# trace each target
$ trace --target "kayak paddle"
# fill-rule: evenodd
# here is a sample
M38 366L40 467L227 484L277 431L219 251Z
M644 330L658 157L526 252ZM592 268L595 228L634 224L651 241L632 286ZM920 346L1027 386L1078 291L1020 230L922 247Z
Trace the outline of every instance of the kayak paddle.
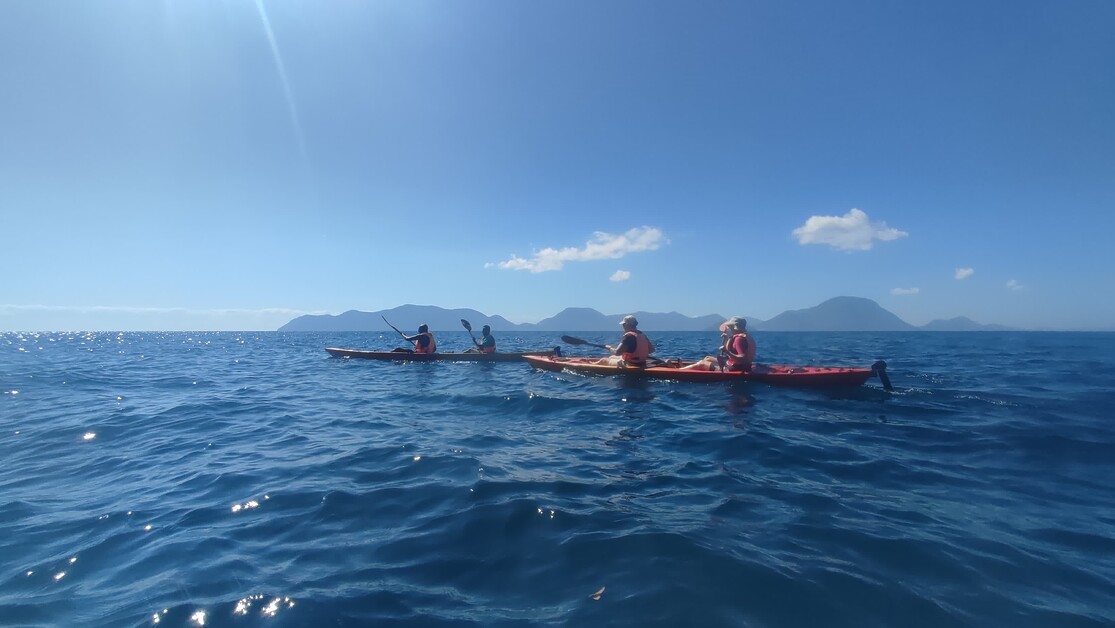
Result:
M582 339L575 337L564 335L560 338L565 343L573 345L586 345L601 348L610 352L614 350L607 345L603 345L586 341ZM647 359L648 365L658 366L667 364L667 361L654 357L648 357Z
M387 324L394 330L402 337L406 340L406 335L402 332L388 321L387 321L386 317L381 315L381 317L385 322Z
M586 345L612 351L612 348L606 345L603 345L586 341L582 339L570 336L564 335L560 338L565 343L577 346L578 345Z
M469 321L465 319L460 319L462 326L468 331L471 338L475 345L479 347L480 345L476 340L474 335L472 333L472 327Z

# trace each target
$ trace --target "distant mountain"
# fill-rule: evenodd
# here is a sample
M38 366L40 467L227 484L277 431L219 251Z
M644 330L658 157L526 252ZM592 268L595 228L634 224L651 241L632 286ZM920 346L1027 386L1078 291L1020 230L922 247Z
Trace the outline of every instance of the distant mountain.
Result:
M920 329L927 331L1012 331L1014 328L996 324L984 324L978 323L966 317L960 316L949 319L940 319L934 320L920 327Z
M830 299L814 307L798 310L786 311L765 322L753 326L756 330L767 331L911 331L919 329L907 323L872 300L864 298L843 296Z
M628 312L605 315L592 308L570 307L536 324L515 324L498 315L489 316L472 309L450 309L409 304L390 309L372 312L351 310L338 315L307 315L298 317L281 327L278 331L391 331L384 318L406 333L414 333L420 324L428 324L432 331L456 331L461 329L461 319L468 320L476 331L487 323L496 332L525 331L575 332L580 331L617 331L620 319ZM981 324L964 317L933 321L922 327L910 325L872 300L858 297L841 296L830 299L814 307L784 312L766 321L747 316L748 328L760 331L998 331L1012 329L999 325ZM715 314L691 317L675 312L657 313L634 311L643 331L714 331L725 318Z
M608 317L596 310L589 308L571 307L563 310L556 315L539 321L534 327L537 331L590 331L613 330L618 327L617 322L621 317L613 319Z
M616 331L619 327L619 322L628 313L605 315L594 309L588 308L567 308L557 315L543 320L528 328L539 331ZM639 329L646 331L715 331L725 318L715 314L696 317L689 317L676 312L664 313L656 313L637 311L632 313L639 320Z
M489 316L472 309L456 309L448 310L434 306L422 306L409 304L386 310L367 312L351 310L338 315L306 315L298 317L279 328L279 331L390 331L390 327L384 322L384 318L406 333L414 333L420 324L427 323L432 331L456 331L462 329L461 319L467 320L477 332L485 324L491 325L493 331L612 331L619 330L619 322L626 313L605 315L594 309L571 307L536 324L515 324L500 316ZM634 312L643 331L714 331L724 318L715 314L692 318L676 312L664 313Z
M408 305L372 312L351 310L338 315L306 315L298 317L280 327L277 331L391 331L384 318L404 332L414 334L420 324L428 324L432 331L458 330L462 328L461 319L467 320L478 331L485 324L491 325L492 329L502 331L525 330L526 326L512 323L500 316L488 316L471 309L446 309L435 306Z

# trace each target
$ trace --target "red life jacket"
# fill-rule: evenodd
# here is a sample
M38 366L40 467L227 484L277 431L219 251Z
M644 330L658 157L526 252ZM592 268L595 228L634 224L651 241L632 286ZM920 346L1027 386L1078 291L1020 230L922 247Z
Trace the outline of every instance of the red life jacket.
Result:
M733 370L746 370L750 368L754 359L756 349L754 340L745 332L740 332L733 335L731 342L731 347L734 353L741 354L744 356L738 358L731 355L727 355L727 365Z
M636 347L634 352L625 352L620 356L625 362L638 366L644 365L651 351L651 347L650 342L642 332L637 330L625 332L624 337L630 336L634 336L636 341Z

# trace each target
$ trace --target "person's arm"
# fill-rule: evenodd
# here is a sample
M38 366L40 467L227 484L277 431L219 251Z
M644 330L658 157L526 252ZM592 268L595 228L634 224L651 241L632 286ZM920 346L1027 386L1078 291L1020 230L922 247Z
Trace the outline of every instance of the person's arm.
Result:
M629 352L634 350L633 346L628 347L630 340L633 340L633 337L624 335L619 343L613 347L613 345L608 344L604 346L614 355L618 356L625 352L625 348Z
M737 338L742 339L734 335L728 338L725 343L723 349L724 353L733 358L739 359L744 357L744 353L737 352L738 347Z
M621 355L625 353L634 353L637 346L637 342L635 336L631 335L625 335L615 353L617 355Z

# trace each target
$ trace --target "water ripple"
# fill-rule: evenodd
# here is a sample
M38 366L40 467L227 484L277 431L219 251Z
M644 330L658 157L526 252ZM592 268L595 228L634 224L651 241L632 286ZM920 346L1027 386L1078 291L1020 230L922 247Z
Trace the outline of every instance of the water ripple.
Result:
M762 334L761 353L791 364L866 364L885 357L898 390L817 391L640 381L537 372L519 364L381 363L330 358L320 349L330 344L390 348L396 339L380 334L61 333L0 335L0 561L0 622L21 625L273 626L404 625L1102 626L1115 624L1115 498L1107 479L1115 469L1115 429L1107 418L1114 401L1115 335L1103 334ZM660 343L683 356L704 355L709 339L700 334L672 334ZM508 349L553 345L547 334L506 335Z

